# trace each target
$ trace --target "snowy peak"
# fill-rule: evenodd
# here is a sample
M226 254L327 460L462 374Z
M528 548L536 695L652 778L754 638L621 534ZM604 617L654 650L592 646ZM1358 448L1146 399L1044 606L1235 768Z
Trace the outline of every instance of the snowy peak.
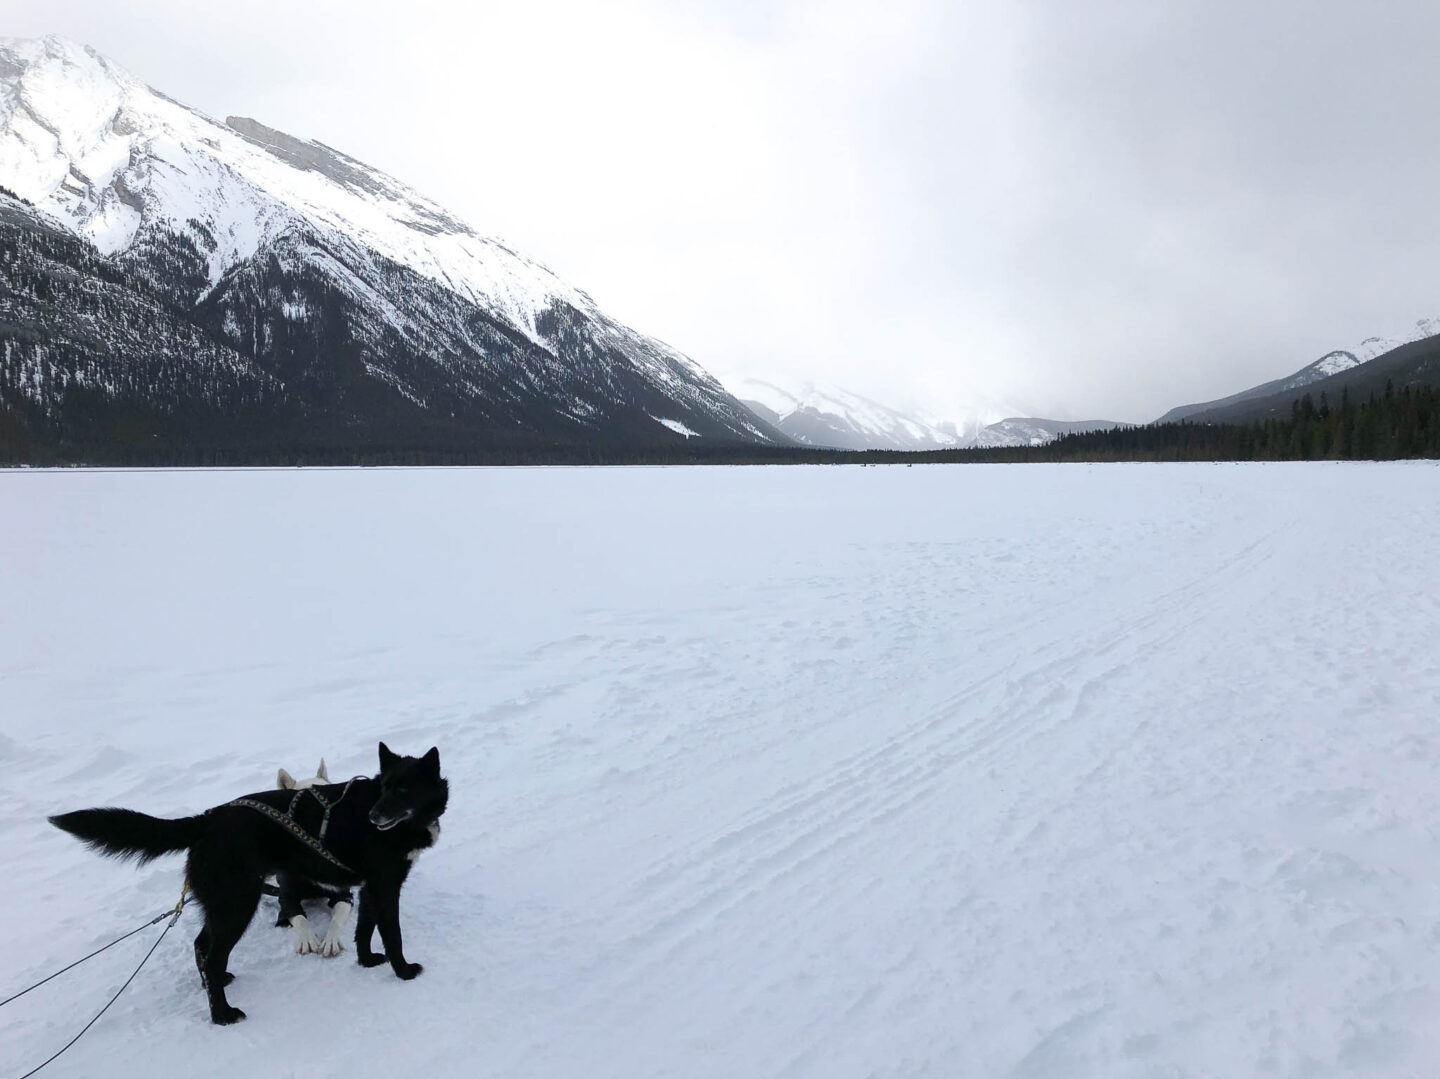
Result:
M973 444L979 448L998 448L1040 446L1048 444L1065 435L1112 429L1120 425L1116 422L1104 420L1076 421L1061 421L1041 418L1021 417L1012 417L984 427L978 434Z
M1332 351L1287 379L1282 389L1297 388L1363 364L1404 345L1440 334L1440 319L1419 319L1413 328L1399 335L1367 337L1352 349Z
M53 36L36 41L0 39L0 180L24 198L72 222L74 228L107 255L128 248L147 224L189 234L210 256L211 282L284 232L302 226L338 232L498 312L517 329L535 339L537 315L558 300L587 311L594 308L588 297L563 283L547 269L480 235L437 205L392 178L322 144L304 141L243 117L223 125L158 93L91 49Z
M1440 319L1421 318L1411 328L1398 335L1389 337L1379 336L1366 338L1352 351L1359 363L1367 362L1404 345L1440 334Z
M62 155L83 156L113 121L128 93L146 89L121 68L92 49L55 35L39 39L0 38L0 105L7 119L19 112L13 131L22 141L35 147L37 160L54 162L56 149Z
M130 187L116 177L128 163L130 133L122 110L132 94L148 92L120 69L92 50L52 36L36 41L0 39L0 173L15 193L67 219L98 246L112 250L129 240L140 220Z
M1354 367L1363 361L1353 353L1345 350L1338 350L1327 354L1297 374L1296 378L1302 378L1307 375L1313 375L1320 379Z
M1176 407L1160 417L1157 423L1175 422L1200 413L1277 393L1295 390L1359 366L1405 345L1440 334L1440 319L1418 319L1413 327L1397 335L1368 337L1352 348L1331 351L1287 377L1268 382L1220 399Z
M1108 420L1070 421L1014 416L987 424L977 408L961 423L923 418L879 403L867 397L842 388L808 383L790 390L773 381L751 378L731 381L732 392L761 417L801 443L832 448L919 451L965 447L988 448L1042 446L1066 434L1109 429L1118 425Z
M843 388L806 383L794 389L786 389L771 381L748 378L733 380L730 391L785 434L804 444L843 449L925 450L952 447L962 443L957 434Z
M0 39L0 184L33 205L217 340L275 373L293 410L353 409L342 428L370 430L413 407L430 415L411 430L436 422L508 439L517 430L564 439L604 434L641 440L711 437L766 442L785 440L755 418L689 357L606 316L588 295L386 174L320 142L305 140L242 116L220 123L157 92L90 48L52 37L35 40ZM133 371L108 373L106 385L142 385ZM141 358L121 348L106 361L133 367ZM67 368L49 373L57 386L76 374ZM27 365L51 362L28 352Z

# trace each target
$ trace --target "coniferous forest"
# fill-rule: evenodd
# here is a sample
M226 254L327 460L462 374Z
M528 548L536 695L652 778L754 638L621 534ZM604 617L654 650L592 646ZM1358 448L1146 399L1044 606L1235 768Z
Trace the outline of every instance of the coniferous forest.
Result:
M1009 463L1038 462L1379 460L1440 457L1440 387L1418 385L1386 390L1357 401L1344 392L1338 402L1304 396L1292 403L1290 416L1240 424L1167 423L1069 435L1044 446L919 452L831 450L690 440L680 445L607 440L584 443L525 439L463 443L447 433L357 440L336 430L327 439L313 431L276 440L232 438L208 442L191 428L186 437L132 441L107 439L112 414L101 427L75 431L76 436L36 440L34 429L15 422L15 413L0 408L0 464L161 466L326 465L461 465L566 464L583 465ZM130 420L153 434L145 422L156 417L136 415Z
M1426 384L1397 388L1388 384L1383 392L1356 401L1346 390L1335 403L1322 391L1318 400L1307 394L1292 402L1289 416L1244 423L1208 424L1182 422L1129 427L1065 436L1043 447L967 451L967 459L999 461L1193 461L1380 460L1440 457L1440 388Z

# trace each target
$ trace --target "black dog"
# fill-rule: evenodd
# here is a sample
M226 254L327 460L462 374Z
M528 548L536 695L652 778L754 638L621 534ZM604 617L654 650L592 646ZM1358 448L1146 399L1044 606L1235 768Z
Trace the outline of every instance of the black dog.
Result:
M52 823L106 854L145 862L166 853L188 850L187 871L190 890L205 910L205 923L195 940L196 961L207 993L213 1022L226 1025L244 1018L245 1013L227 1003L224 988L234 978L226 971L229 955L253 916L266 875L279 872L329 885L362 886L355 937L358 962L367 968L389 961L395 974L406 981L421 973L422 965L405 961L398 913L400 890L416 857L439 838L439 819L448 804L448 782L441 776L438 748L418 758L395 755L382 742L379 746L380 772L377 777L315 788L330 807L323 846L318 840L326 812L320 799L294 799L293 792L272 790L253 794L192 817L170 820L118 808L87 809L50 817ZM372 933L378 927L385 954L371 951Z

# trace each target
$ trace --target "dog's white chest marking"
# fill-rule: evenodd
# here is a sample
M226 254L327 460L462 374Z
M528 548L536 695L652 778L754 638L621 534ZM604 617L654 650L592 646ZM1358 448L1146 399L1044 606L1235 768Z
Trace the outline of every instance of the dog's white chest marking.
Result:
M413 864L418 858L423 851L433 847L438 840L441 830L438 822L435 822L428 826L428 830L430 838L430 842L423 847L417 848L408 852L406 856L409 861Z

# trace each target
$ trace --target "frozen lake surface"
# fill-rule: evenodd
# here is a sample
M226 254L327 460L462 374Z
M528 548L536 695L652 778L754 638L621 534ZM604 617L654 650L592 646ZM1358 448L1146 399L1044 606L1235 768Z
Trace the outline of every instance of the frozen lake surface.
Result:
M46 814L107 803L178 817L270 785L279 766L307 776L323 755L334 777L375 771L375 741L415 755L436 743L453 792L441 843L419 861L401 901L407 953L426 973L409 984L352 960L294 956L267 899L231 961L242 1025L212 1028L189 952L199 913L189 911L124 997L46 1076L473 1075L515 1077L940 1077L1427 1076L1440 1071L1440 467L1424 464L0 473L0 845L8 930L0 998L169 907L181 883L179 856L137 868L95 856L45 822ZM157 927L0 1011L0 1074L17 1075L60 1048L138 963Z

